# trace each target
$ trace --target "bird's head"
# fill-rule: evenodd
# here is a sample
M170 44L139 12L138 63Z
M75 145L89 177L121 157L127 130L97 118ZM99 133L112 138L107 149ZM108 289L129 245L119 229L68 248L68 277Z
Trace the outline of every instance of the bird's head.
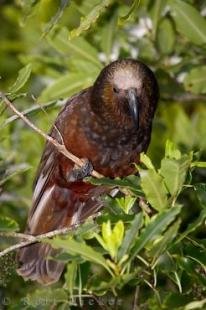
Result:
M138 129L145 116L147 119L149 113L153 117L154 112L158 101L158 86L154 75L150 69L141 62L129 59L114 61L102 70L94 84L92 92L92 98L91 102L93 111L100 117L116 126L125 126L128 128L134 128Z

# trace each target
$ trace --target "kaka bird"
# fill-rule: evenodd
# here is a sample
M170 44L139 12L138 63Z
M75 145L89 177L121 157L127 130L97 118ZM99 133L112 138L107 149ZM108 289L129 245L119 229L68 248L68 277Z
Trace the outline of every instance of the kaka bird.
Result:
M140 153L147 150L150 141L152 122L158 99L158 85L155 77L151 70L144 64L138 61L130 59L116 60L105 67L100 73L93 86L84 90L70 98L60 112L49 134L60 143L63 142L68 151L81 158L87 159L83 168L77 169L72 161L59 152L51 143L47 142L42 156L34 185L33 198L33 204L29 214L26 231L27 234L36 235L73 225L93 214L102 206L98 196L106 192L105 187L93 185L83 182L83 178L91 173L92 167L97 171L107 177L124 177L135 172L134 162L138 162ZM57 251L47 244L36 243L20 249L17 256L20 265L16 272L26 279L35 280L44 285L56 282L61 276L64 266L62 262L49 259Z

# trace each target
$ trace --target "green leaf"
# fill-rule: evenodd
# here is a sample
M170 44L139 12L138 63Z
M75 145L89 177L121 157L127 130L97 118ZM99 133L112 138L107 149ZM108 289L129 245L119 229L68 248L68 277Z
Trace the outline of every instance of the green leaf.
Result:
M132 15L138 7L140 3L140 0L134 0L131 6L131 7L126 15L124 16L119 17L118 22L119 25L122 25L131 18Z
M117 287L121 288L120 289L126 284L133 279L135 274L133 273L129 273L119 276L114 277L116 278L108 279L103 278L105 277L95 279L94 283L91 283L90 287L90 291L95 293L98 297L98 295L100 296L105 295L105 292L109 291L114 288ZM114 308L110 306L113 305L112 299L111 299L109 307L106 309L114 309ZM121 300L121 305L122 303L122 298ZM93 309L95 309L94 306Z
M40 8L42 13L42 22L48 22L43 32L43 36L47 35L54 27L58 23L64 12L69 2L69 0L61 0L60 3L57 3L57 1L49 0L49 9L48 6L48 0L44 1L44 5Z
M181 274L180 274L175 271L176 272L172 273L172 275L171 279L172 277L174 282L175 282L178 288L180 293L182 293L182 289L181 278ZM173 273L174 275L174 279L173 277Z
M38 9L37 16L39 22L47 23L57 12L59 6L59 2L61 1L45 0L41 0L38 5Z
M100 235L96 233L94 233L94 236L102 247L104 249L107 251L109 251L108 247L106 243Z
M93 219L87 218L89 219L85 220L83 224L82 224L76 229L75 230L73 234L75 236L80 240L80 238L83 239L89 239L93 237L93 233L98 230L98 226L96 222L96 220L94 223Z
M176 112L174 123L174 128L173 132L174 138L173 138L176 144L181 143L187 146L191 149L195 143L197 139L194 129L193 125L190 118L189 117L180 105L177 107L175 112Z
M85 59L78 58L75 56L76 57L72 57L69 59L70 69L71 73L74 73L83 74L83 72L85 77L89 76L94 78L95 80L99 73L99 68L91 62L87 61L85 61Z
M144 164L148 169L155 170L154 166L153 166L152 162L148 156L144 153L141 153L140 156L140 162Z
M130 209L132 208L136 200L136 197L132 197L128 195L128 196L117 198L115 200L120 208L127 214L129 214Z
M55 82L43 90L38 99L38 103L39 102L43 103L55 100L69 97L74 94L80 90L85 88L89 86L93 83L94 78L93 80L90 76L85 76L84 74L76 73L69 73L55 80Z
M192 69L186 76L183 83L184 83L184 85L185 89L195 94L206 93L206 66L200 66L202 67L197 67Z
M31 74L32 66L33 65L29 64L27 65L20 70L19 69L18 76L15 82L9 89L10 92L15 93L17 92L25 85L29 78Z
M176 243L180 242L182 240L188 235L193 232L200 226L201 226L204 221L205 221L206 217L206 208L204 208L200 213L200 214L196 219L196 220L189 224L185 231L181 233L181 235L178 239Z
M181 221L179 218L175 223L171 225L165 233L160 238L157 242L156 241L150 251L150 256L151 256L153 260L152 265L154 265L156 260L171 244L172 240L173 241L177 234L181 223Z
M8 217L0 217L0 231L4 232L8 232L17 231L19 230L19 226L17 222L14 220Z
M70 32L70 36L71 40L72 38L80 36L83 33L81 32L87 31L95 24L100 15L104 13L107 7L111 5L113 2L113 0L103 0L93 8L86 17L82 17L81 20L80 24L78 28L74 29Z
M161 13L166 3L165 4L165 0L157 0L153 2L153 4L150 15L152 19L153 25L152 29L153 39L155 39L159 21L161 16Z
M197 267L197 264L203 267L203 271L204 269L206 272L206 258L205 251L206 249L205 244L202 243L200 238L199 241L198 246L192 241L195 241L195 239L190 238L191 242L187 243L187 244L185 247L185 249L184 254L186 259L189 259L190 263L188 267L196 265ZM195 268L191 268L190 272L193 273L197 272L198 271L193 269ZM202 274L203 276L205 275L203 274Z
M164 210L167 206L168 202L167 197L167 191L164 184L163 179L155 170L142 170L142 169L138 172L140 173L141 181L140 185L144 192L148 201L152 206L155 210L160 211Z
M182 310L184 305L191 300L191 296L189 296L186 294L182 294L178 292L174 293L175 292L170 292L167 296L167 297L164 304L166 309L175 309Z
M77 274L77 263L75 260L73 261L72 262L67 264L67 270L65 274L65 286L69 291L71 299L72 299L73 295L73 290L75 286L75 282Z
M191 165L191 167L204 168L206 168L206 162L202 162L196 161L197 162L192 162Z
M106 246L110 241L110 240L112 233L111 223L112 222L108 221L102 224L102 233L103 241L104 239Z
M60 28L59 30L53 31L53 33L52 34L48 36L48 41L50 44L52 46L60 52L66 55L73 55L74 57L83 59L86 61L90 62L94 65L100 69L102 69L102 65L98 59L98 53L96 49L91 45L83 38L82 37L74 38L73 40L69 40L69 34L67 29L65 28Z
M162 159L161 163L160 174L164 177L164 181L166 185L167 188L172 196L177 196L180 192L181 190L187 175L188 170L191 162L191 158L187 155L183 155L181 159L178 160L166 158Z
M178 150L173 142L169 140L166 141L165 152L165 157L167 157L171 159L175 159L177 160L181 158L181 152Z
M176 26L178 30L181 34L185 36L192 42L199 45L206 43L206 21L196 9L191 5L181 0L170 0L169 3L171 8L172 14L172 16L176 24Z
M112 258L115 258L117 256L117 252L119 247L121 244L123 238L124 232L124 225L122 221L120 220L116 223L112 231L111 224L111 223L109 219L108 221L103 223L102 226L102 242L101 239L100 241L101 237L99 239L97 236L97 239L100 243L110 254Z
M94 185L104 185L113 187L118 186L130 190L136 194L142 196L143 194L143 193L140 188L139 183L140 179L139 177L134 175L131 175L122 179L118 178L113 179L104 177L99 179L93 178L91 177L85 178L85 180Z
M206 304L206 299L202 299L202 300L193 301L189 303L185 306L183 310L187 310L200 309L205 309L203 308Z
M118 249L122 242L122 241L124 234L124 225L123 221L119 220L115 225L113 229L113 234L112 232L114 242L116 246L116 249Z
M101 41L100 43L102 50L105 54L107 58L107 63L109 63L113 45L114 38L116 31L117 20L117 16L115 13L114 15L109 22L105 24L102 30L101 37Z
M175 40L175 35L172 23L171 23L170 19L166 18L164 18L161 22L158 28L157 37L157 45L158 47L160 52L164 55L168 55L172 53L174 48Z
M145 246L150 240L154 240L154 238L163 232L174 220L181 210L181 206L177 204L177 206L171 208L171 209L164 211L161 213L153 217L149 223L140 235L135 244L132 250L132 254L130 258L131 261Z
M27 109L26 109L23 111L21 111L22 114L26 116L36 112L37 111L42 110L46 110L48 108L54 107L59 105L59 102L53 101L54 102L50 102L43 105L37 104L35 104ZM7 126L13 122L19 119L20 118L16 115L12 115L3 122L5 123L0 124L0 130Z
M21 5L23 12L23 16L21 17L20 24L22 27L25 26L25 25L27 21L31 16L32 15L35 8L35 7L39 1L33 0L23 0L21 1Z
M194 185L194 189L197 195L198 199L202 205L206 205L206 184L204 183L198 183Z
M64 240L59 238L55 238L51 240L46 240L46 242L52 245L52 247L56 248L60 248L72 255L79 255L86 260L102 266L103 267L111 274L113 274L108 266L106 261L102 255L91 247L82 242L78 242L72 239L70 239Z
M145 59L146 62L150 63L154 61L157 61L158 57L159 57L156 49L153 43L149 37L147 36L145 36L141 38L140 42L138 42L139 55L138 57L142 59Z
M140 214L135 215L135 217L131 223L129 229L127 230L118 253L118 259L120 260L124 255L129 254L129 251L132 246L139 231L142 225L143 213L138 213Z
M31 168L31 166L26 163L22 163L20 164L12 165L5 169L4 173L5 174L0 177L0 186L1 186L12 178L19 174L23 173Z

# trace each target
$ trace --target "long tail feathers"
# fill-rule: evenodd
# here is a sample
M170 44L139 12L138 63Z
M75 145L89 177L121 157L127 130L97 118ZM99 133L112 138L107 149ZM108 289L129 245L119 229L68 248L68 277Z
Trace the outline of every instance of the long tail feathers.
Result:
M104 187L100 187L90 190L91 197L85 203L77 202L72 205L70 199L71 198L68 190L61 189L60 193L62 201L61 201L64 206L64 209L58 209L55 205L54 198L50 195L48 199L44 201L44 205L41 206L41 210L37 210L35 214L39 216L33 216L30 222L31 227L42 228L45 222L49 223L49 218L46 222L46 213L49 207L50 212L48 213L53 216L51 218L50 229L53 225L54 228L67 227L78 223L85 219L92 214L95 214L102 206L102 202L98 199L101 194L106 192ZM60 250L54 250L49 244L36 243L20 249L17 254L17 259L20 266L17 270L17 273L27 280L37 281L39 283L43 285L49 285L58 281L64 268L64 263L56 260L52 259ZM58 188L52 191L53 196L57 192ZM28 230L29 233L34 233L30 230Z
M50 258L56 254L56 250L52 249L51 245L37 243L24 248L20 250L18 254L18 259L21 266L17 269L17 273L22 276L25 280L29 280L36 281L43 285L49 285L53 283L58 281L64 268L64 263L58 261L52 260L54 259Z

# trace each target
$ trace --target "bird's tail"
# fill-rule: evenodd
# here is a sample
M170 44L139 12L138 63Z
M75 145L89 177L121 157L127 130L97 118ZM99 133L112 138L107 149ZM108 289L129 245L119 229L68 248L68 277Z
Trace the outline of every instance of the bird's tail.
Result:
M51 258L58 252L51 247L51 246L47 244L35 243L20 250L17 255L17 258L21 266L17 269L17 273L23 277L26 280L38 281L41 285L49 285L53 283L58 281L61 275L64 268L64 263L55 260Z
M55 213L55 200L52 195L40 209L36 211L30 221L30 226L34 228L37 221L39 229L45 224L46 212L50 207L50 214L52 214L52 220L53 230L57 228L70 227L85 220L89 216L96 213L102 206L102 201L97 199L101 194L105 193L105 188L100 186L91 190L91 197L84 203L77 201L76 203L72 204L71 196L69 196L69 192L66 188L64 192L61 188L61 197L64 208ZM61 275L65 265L63 262L52 259L60 250L53 249L49 244L39 243L34 243L18 250L17 256L17 260L20 266L17 270L17 273L27 280L36 281L43 285L49 285L58 281ZM32 234L32 230L27 230L27 233ZM50 225L50 231L51 229L51 223Z

